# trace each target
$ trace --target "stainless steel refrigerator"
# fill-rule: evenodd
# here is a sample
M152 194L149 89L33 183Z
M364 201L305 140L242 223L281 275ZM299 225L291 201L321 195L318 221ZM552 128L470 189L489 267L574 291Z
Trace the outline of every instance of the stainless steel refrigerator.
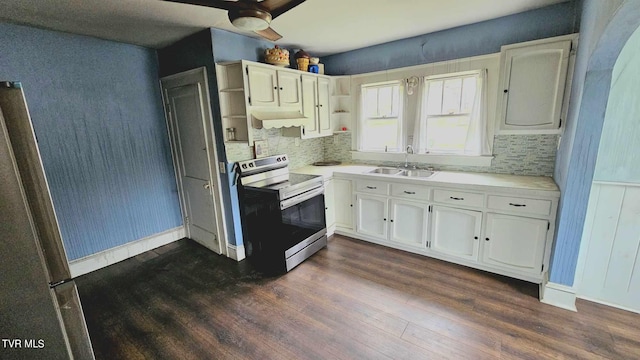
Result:
M71 276L58 224L26 102L20 83L0 82L0 339L0 359L95 359L76 286Z

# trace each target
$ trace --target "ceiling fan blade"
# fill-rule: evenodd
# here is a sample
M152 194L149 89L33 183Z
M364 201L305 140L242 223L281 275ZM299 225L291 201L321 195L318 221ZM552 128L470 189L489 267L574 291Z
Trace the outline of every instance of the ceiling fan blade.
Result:
M247 7L244 2L240 1L211 0L163 0L165 1L186 4L203 6L217 8L226 10L230 10L243 9Z
M282 38L282 36L270 27L264 30L260 30L254 31L255 33L268 40L272 41L276 41Z
M273 19L299 5L306 0L265 0L258 3L260 7L270 13Z

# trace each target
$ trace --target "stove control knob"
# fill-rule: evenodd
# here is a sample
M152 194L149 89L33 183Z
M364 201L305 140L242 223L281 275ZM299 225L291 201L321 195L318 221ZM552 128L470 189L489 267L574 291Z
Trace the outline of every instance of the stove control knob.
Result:
M254 163L249 163L249 167L254 167Z
M281 162L282 160L279 156L276 160L277 162Z
M242 168L245 169L247 168L247 164L242 164Z
M286 159L286 157L284 156L282 156L282 161L285 161Z

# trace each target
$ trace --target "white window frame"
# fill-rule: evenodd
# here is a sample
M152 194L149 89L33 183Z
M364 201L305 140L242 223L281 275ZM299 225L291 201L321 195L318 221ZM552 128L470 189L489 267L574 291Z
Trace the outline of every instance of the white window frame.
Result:
M463 79L474 76L479 79L483 70L479 69L470 71L454 72L423 77L422 92L420 95L422 104L420 111L420 116L418 120L419 124L415 132L419 138L420 142L426 141L426 132L427 122L429 118L436 118L457 117L468 116L470 123L474 121L473 106L470 112L466 113L458 112L460 113L447 114L429 115L427 111L428 101L428 87L431 82L436 81L444 81L452 79ZM479 153L470 155L466 153L464 148L460 151L449 151L445 150L429 149L426 144L421 144L418 150L422 153L440 155L453 155L476 156L481 156ZM474 99L483 94L479 95L476 92ZM487 124L484 123L480 125L486 128ZM459 100L462 101L462 92ZM489 119L484 119L485 123ZM441 100L444 101L444 96Z
M358 151L369 152L385 152L398 153L404 151L405 124L403 116L405 103L403 82L399 80L389 81L373 83L367 83L360 85L360 95L358 125L358 132L359 136L358 147ZM385 114L372 117L366 117L366 113L364 110L365 100L364 102L365 93L365 89L398 86L398 92L397 111L392 111L394 116L389 116ZM386 120L395 118L397 122L397 148L377 147L364 147L365 142L364 139L367 135L364 130L366 121Z

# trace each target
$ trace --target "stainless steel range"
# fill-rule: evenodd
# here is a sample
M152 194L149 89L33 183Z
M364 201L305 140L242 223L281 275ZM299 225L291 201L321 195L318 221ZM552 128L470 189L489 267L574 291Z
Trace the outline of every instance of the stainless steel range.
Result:
M239 162L238 167L240 178L239 194L245 250L249 259L267 272L281 272L290 270L327 245L323 180L320 176L296 174L290 173L288 167L289 161L287 155L278 155L270 157Z

